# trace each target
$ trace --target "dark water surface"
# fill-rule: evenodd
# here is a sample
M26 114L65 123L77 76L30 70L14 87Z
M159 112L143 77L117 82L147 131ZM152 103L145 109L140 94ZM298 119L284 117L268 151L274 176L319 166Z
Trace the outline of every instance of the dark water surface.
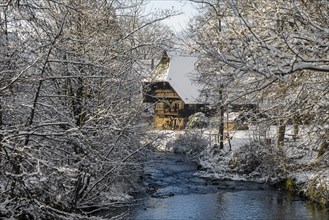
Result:
M306 220L310 219L329 220L329 213L314 204L308 202L302 201L299 197L293 196L284 191L279 191L263 184L234 181L224 181L206 180L193 175L196 171L196 166L187 156L164 153L157 153L155 157L146 164L145 173L145 181L144 183L147 187L148 194L136 208L130 213L130 219L143 220L160 220L211 219L221 219L225 220L246 219L275 219L279 220L283 219L292 220L290 219Z

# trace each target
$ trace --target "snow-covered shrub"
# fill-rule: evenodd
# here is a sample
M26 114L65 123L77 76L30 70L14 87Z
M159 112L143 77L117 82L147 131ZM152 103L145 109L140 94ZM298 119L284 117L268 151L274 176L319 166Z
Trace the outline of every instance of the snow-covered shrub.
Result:
M175 139L176 136L178 131L165 130L162 130L158 131L149 132L149 137L148 141L146 138L142 141L146 141L145 140L149 142L153 148L159 151L169 152L173 152L173 146L170 142Z
M172 151L176 153L182 153L186 154L197 155L207 147L208 143L206 139L196 131L190 131L178 135L174 140L168 142L167 144L167 148L172 148Z
M203 128L207 127L209 123L209 119L205 116L205 114L201 112L198 112L190 116L186 126L188 129L199 128Z
M252 144L245 145L240 148L234 152L229 162L229 167L234 171L240 174L260 175L261 177L274 178L279 177L285 174L284 163L283 157L278 152L274 152L274 150L266 147L259 143L250 143Z
M328 184L329 176L329 170L325 170L327 171L322 171L318 173L308 180L307 184L305 194L307 197L313 200L318 202L323 205L327 207L329 207L329 182Z

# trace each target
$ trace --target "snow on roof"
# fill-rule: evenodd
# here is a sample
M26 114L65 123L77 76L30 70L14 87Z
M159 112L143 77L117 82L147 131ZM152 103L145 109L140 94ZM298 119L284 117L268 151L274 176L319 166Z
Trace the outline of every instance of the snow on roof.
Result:
M198 58L197 57L179 56L171 57L169 62L159 62L151 73L150 76L145 79L145 81L150 82L168 82L178 94L184 102L186 104L205 104L200 98L200 94L201 86L192 80L194 74L198 73L195 68L195 64Z
M196 74L197 72L195 68L195 64L198 58L196 57L183 57L171 57L170 60L167 78L167 80L173 88L183 100L185 104L201 104L200 95L201 86L192 81L193 74Z

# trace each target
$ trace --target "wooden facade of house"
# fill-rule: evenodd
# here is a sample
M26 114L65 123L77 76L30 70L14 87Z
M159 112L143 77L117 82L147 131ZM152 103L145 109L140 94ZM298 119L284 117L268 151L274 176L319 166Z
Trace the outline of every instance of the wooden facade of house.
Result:
M154 127L158 129L171 130L179 130L184 129L188 120L189 116L197 112L204 112L205 108L205 104L199 102L200 89L196 84L195 86L190 78L191 73L195 72L195 67L194 65L197 60L197 57L175 57L169 58L166 52L164 52L160 61L152 71L149 78L143 83L143 103L154 103Z
M144 99L143 99L145 103L154 103L154 124L155 128L159 129L170 130L180 130L184 129L189 117L196 112L200 112L205 110L205 104L186 104L172 87L169 82L154 82L152 83L144 83L143 88Z

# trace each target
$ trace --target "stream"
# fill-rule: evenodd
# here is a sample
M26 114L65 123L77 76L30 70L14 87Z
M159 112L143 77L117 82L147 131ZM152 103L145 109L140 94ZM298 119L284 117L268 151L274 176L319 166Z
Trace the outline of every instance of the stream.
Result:
M303 200L284 191L280 191L264 184L235 181L219 181L200 178L194 175L197 170L197 166L188 156L166 153L156 153L155 157L149 159L145 166L145 173L144 184L147 188L146 195L141 201L139 205L133 209L130 213L129 219L142 220L160 220L211 219L222 219L226 220L243 219L294 219L298 220L309 219L329 219L328 212L314 204Z

